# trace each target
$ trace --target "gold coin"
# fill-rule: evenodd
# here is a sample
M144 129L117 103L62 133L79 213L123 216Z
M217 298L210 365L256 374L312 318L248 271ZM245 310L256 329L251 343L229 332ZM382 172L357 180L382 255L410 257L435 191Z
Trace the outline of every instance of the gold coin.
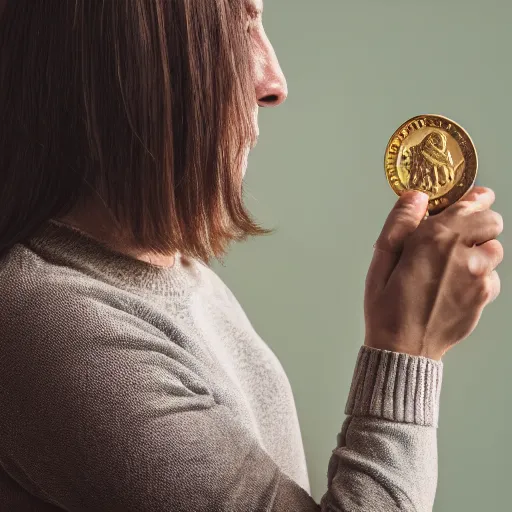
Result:
M417 190L427 193L429 197L428 214L432 215L440 212L463 197L474 184L478 167L478 159L475 147L470 137L464 129L452 120L438 115L422 115L411 119L398 128L391 138L387 146L385 156L385 171L388 182L395 193L400 196L405 190Z

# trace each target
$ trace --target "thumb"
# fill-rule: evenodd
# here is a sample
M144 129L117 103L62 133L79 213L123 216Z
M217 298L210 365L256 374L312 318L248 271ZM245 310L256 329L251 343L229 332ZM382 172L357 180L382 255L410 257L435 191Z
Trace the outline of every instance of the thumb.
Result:
M426 215L429 200L428 195L422 192L409 190L403 193L399 198L386 220L380 235L374 247L375 249L373 257L367 277L367 285L374 291L383 289L397 264L406 238L415 231Z

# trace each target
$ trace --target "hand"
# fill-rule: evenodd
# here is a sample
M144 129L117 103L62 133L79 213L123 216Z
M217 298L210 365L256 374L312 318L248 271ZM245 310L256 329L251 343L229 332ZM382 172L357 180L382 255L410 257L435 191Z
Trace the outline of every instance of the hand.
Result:
M402 195L389 215L377 243L366 281L364 306L366 330L365 345L370 347L432 358L438 360L453 346L470 335L477 325L485 306L500 294L500 281L495 268L503 261L503 247L495 238L503 231L503 221L501 215L489 209L495 199L494 192L489 188L473 187L463 198L437 215L424 219L428 200L427 195L416 191L408 191Z

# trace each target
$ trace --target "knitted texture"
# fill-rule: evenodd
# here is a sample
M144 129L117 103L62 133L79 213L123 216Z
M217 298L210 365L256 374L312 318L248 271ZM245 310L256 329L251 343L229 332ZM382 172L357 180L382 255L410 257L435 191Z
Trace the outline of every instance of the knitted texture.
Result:
M173 268L158 267L116 252L78 230L52 220L33 238L12 248L0 262L0 512L54 511L141 512L260 512L431 511L437 482L436 432L442 364L435 361L361 347L347 406L347 415L337 439L333 431L333 451L326 469L326 492L319 504L311 497L300 428L291 387L279 360L256 332L233 294L210 268L194 260L188 262L179 255ZM305 381L314 375L304 368Z

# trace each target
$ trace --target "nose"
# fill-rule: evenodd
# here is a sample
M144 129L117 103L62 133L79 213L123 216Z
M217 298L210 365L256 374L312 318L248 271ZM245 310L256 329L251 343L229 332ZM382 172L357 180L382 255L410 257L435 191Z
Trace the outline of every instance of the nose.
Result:
M265 37L261 49L261 54L257 60L256 71L256 94L259 107L274 107L278 106L284 102L288 95L288 89L286 80L277 58L276 54L269 40Z
M288 93L285 80L277 80L270 83L266 84L258 94L258 105L262 107L275 107L280 105L286 100Z

